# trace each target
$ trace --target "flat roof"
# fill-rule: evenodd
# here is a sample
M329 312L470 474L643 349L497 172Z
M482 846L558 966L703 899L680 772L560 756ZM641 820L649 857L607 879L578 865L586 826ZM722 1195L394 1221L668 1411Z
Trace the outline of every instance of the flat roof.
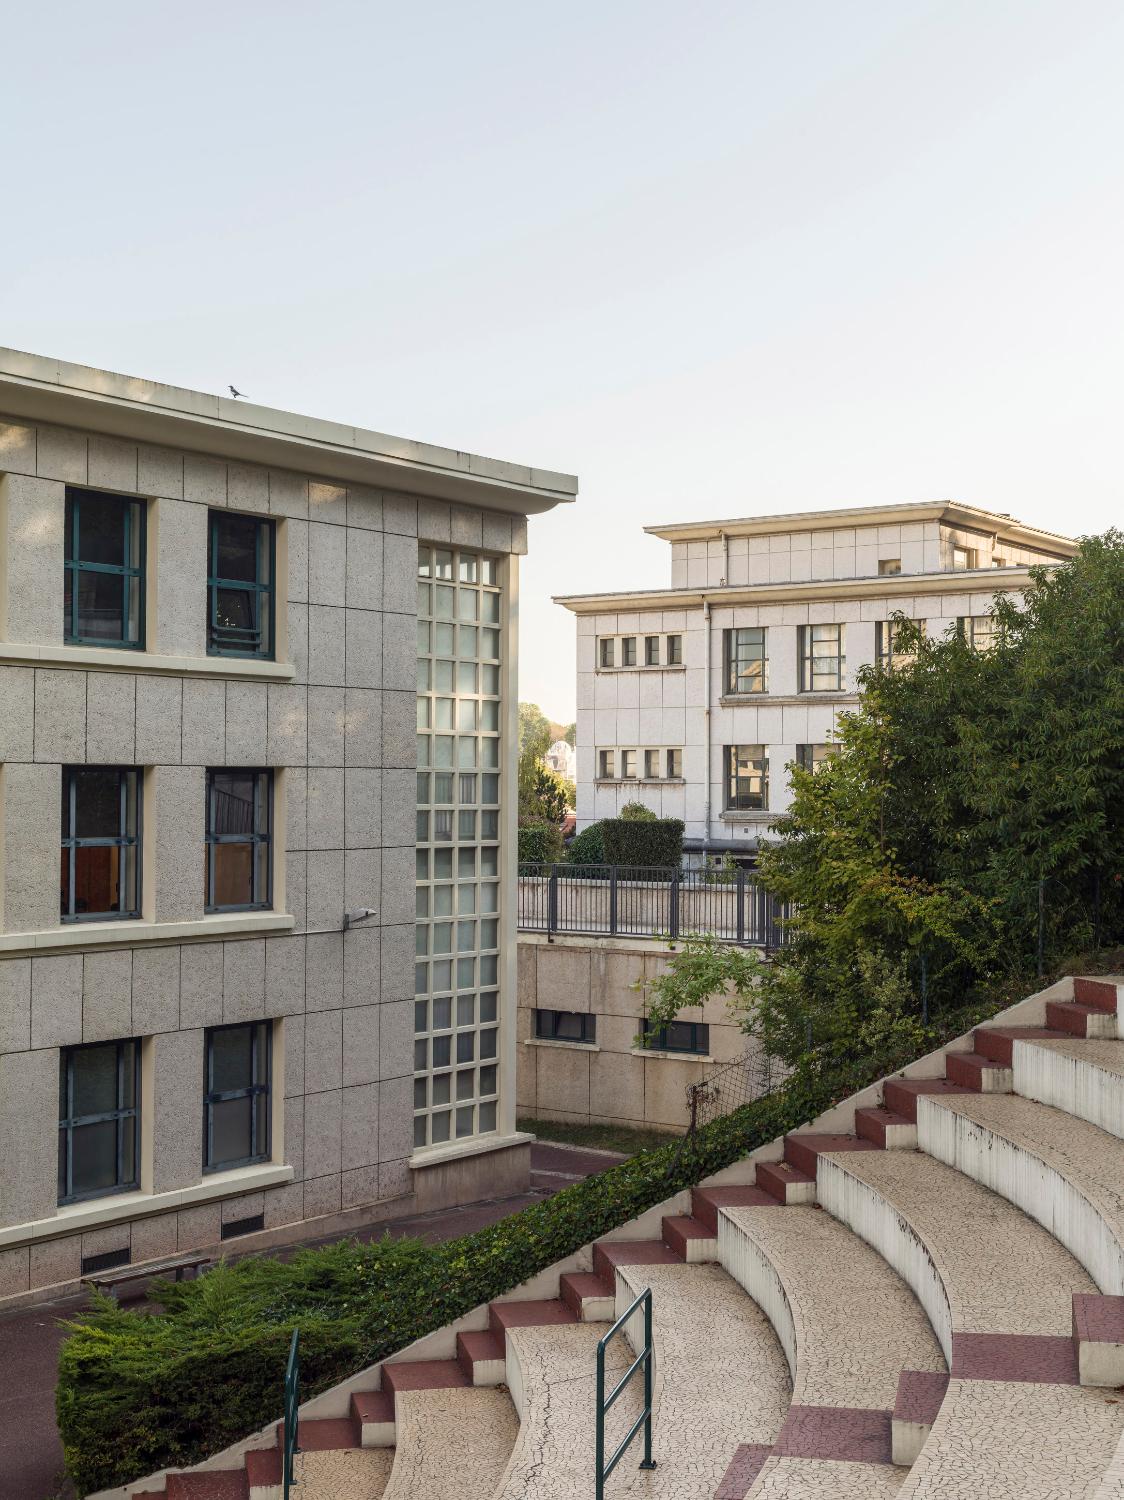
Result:
M949 500L908 503L762 515L724 520L691 521L644 527L645 532L669 541L711 540L723 534L730 537L816 530L842 529L863 525L896 524L934 520L983 532L1000 534L1006 539L1070 555L1076 551L1076 542L1071 538L1026 525L1006 513L995 512Z
M296 470L332 481L358 483L523 515L537 514L574 500L579 486L575 476L393 436L388 434L0 347L0 410L4 415L194 451L238 461Z

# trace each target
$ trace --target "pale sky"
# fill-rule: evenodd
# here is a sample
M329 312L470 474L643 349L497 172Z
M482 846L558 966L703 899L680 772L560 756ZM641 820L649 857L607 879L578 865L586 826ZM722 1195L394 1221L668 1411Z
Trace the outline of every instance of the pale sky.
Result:
M190 6L64 3L9 8L3 31L0 343L209 391L234 383L258 402L579 474L579 502L533 522L523 576L522 695L563 721L574 714L573 618L548 602L554 593L661 586L670 580L670 549L640 531L651 522L952 497L1076 535L1122 522L1124 329L1124 5L1118 0L787 0L436 4L198 0Z

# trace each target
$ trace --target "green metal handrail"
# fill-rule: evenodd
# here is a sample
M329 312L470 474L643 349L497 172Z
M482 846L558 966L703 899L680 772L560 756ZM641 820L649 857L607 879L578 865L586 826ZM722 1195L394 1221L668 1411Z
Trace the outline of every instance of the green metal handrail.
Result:
M284 1388L283 1448L283 1470L282 1474L283 1500L288 1500L291 1487L297 1483L293 1476L295 1454L300 1451L297 1443L298 1431L298 1412L300 1401L299 1330L294 1328L287 1363Z
M640 1429L644 1426L644 1458L639 1467L645 1471L657 1467L652 1455L653 1353L652 1332L652 1294L649 1288L642 1291L598 1343L597 1352L596 1469L596 1500L604 1500L604 1484ZM641 1306L644 1311L644 1338L642 1351L606 1399L605 1393L605 1356L608 1345ZM605 1458L605 1416L641 1366L644 1372L644 1408L606 1464Z

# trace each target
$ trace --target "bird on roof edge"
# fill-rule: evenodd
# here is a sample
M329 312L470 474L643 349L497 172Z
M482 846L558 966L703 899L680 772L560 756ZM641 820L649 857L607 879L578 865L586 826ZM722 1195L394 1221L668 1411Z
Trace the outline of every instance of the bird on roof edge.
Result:
M245 397L245 393L238 390L231 384L228 388L232 397L236 399Z

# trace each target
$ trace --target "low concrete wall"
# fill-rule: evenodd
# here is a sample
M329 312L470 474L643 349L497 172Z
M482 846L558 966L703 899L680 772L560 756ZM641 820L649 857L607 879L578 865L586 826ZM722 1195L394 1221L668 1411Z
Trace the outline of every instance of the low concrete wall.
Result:
M642 1049L635 1044L645 1010L644 997L634 986L667 970L670 955L667 944L655 940L560 936L520 932L517 1037L517 1098L519 1115L576 1123L601 1123L684 1132L688 1122L686 1089L720 1066L751 1053L762 1056L733 1020L723 996L711 997L704 1006L683 1011L681 1019L709 1025L709 1054L699 1058ZM534 1013L538 1009L591 1013L596 1016L596 1044L538 1041ZM756 1085L762 1093L769 1085L762 1058Z

